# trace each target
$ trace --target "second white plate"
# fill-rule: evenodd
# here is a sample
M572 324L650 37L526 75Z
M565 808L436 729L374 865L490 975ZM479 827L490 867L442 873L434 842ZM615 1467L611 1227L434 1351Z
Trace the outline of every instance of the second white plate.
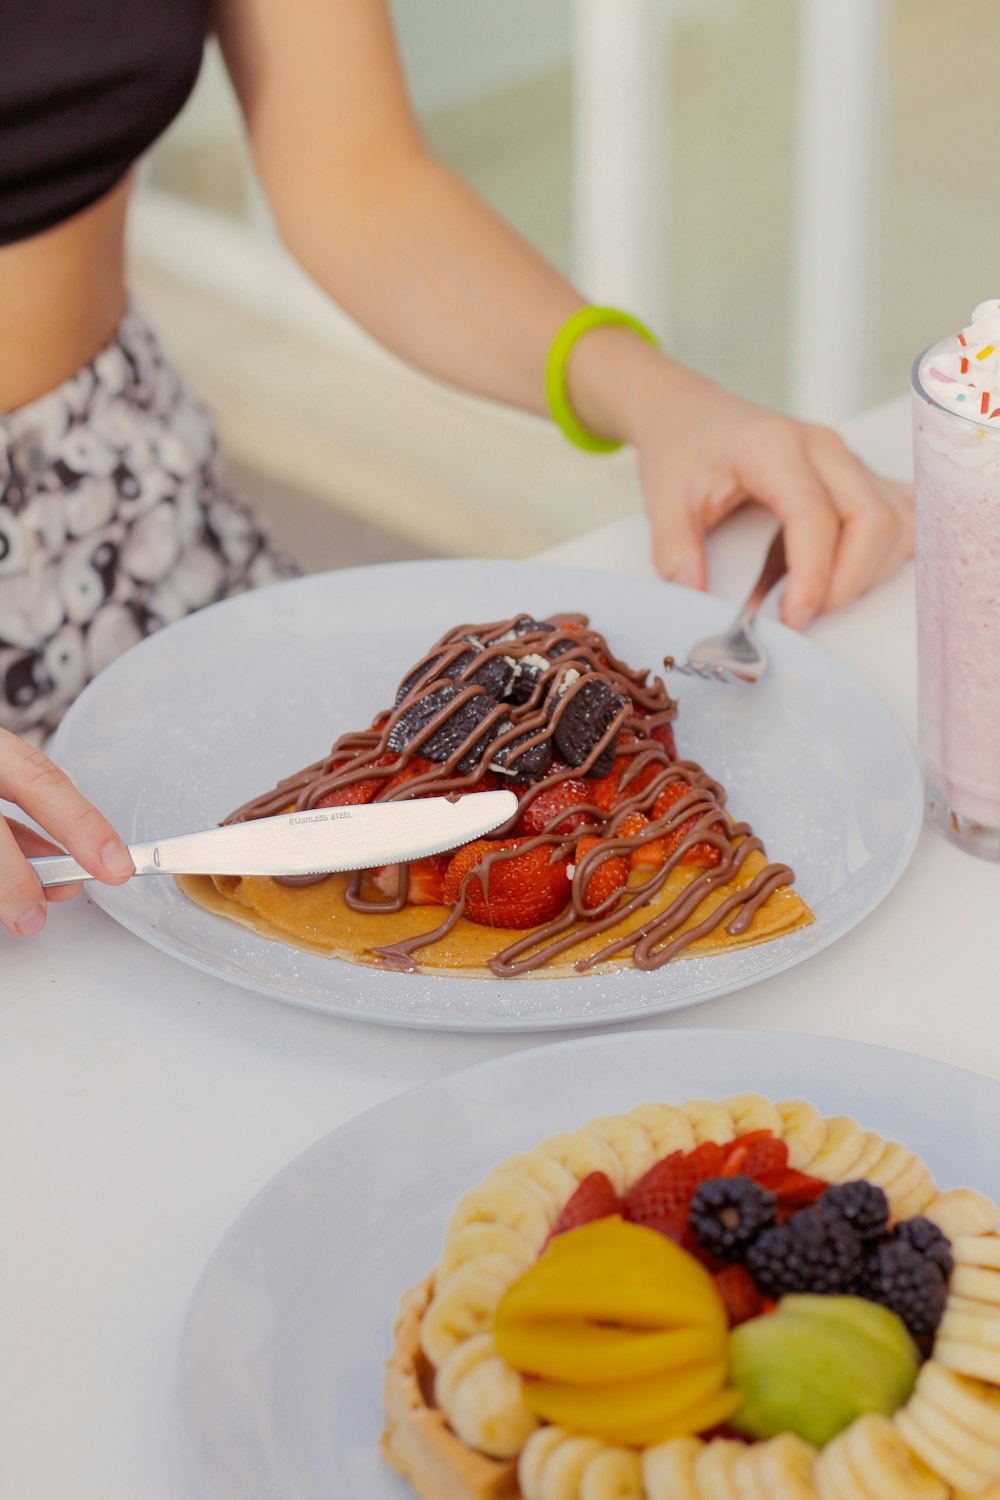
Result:
M299 1157L260 1192L231 1229L206 1268L187 1323L180 1374L181 1413L191 1466L203 1500L415 1500L411 1488L388 1469L379 1452L382 1371L399 1294L427 1274L438 1257L445 1223L457 1199L506 1157L600 1114L623 1112L650 1098L676 1102L755 1089L775 1099L807 1096L826 1114L847 1114L922 1154L941 1188L970 1185L1000 1198L1000 1173L995 1146L1000 1084L973 1073L888 1049L816 1036L673 1029L589 1038L516 1052L414 1089L351 1120Z
M130 651L89 686L62 722L52 753L131 842L211 826L239 803L321 756L340 733L367 723L389 702L407 667L453 624L528 612L586 611L625 661L657 670L665 653L683 656L693 642L727 624L732 608L720 600L660 582L532 564L464 561L399 564L315 576L236 598L183 620ZM767 679L751 689L728 688L675 675L669 684L680 700L678 747L724 782L733 812L751 822L772 856L789 862L817 923L781 939L733 954L676 961L655 972L627 970L570 978L505 981L391 973L323 958L249 933L196 907L167 879L148 877L117 888L92 885L90 894L122 925L189 964L280 999L347 1017L405 1026L494 1031L579 1027L628 1020L696 1003L752 983L816 954L867 916L895 884L911 855L923 816L920 777L909 742L883 703L853 674L793 632L769 621L760 627L774 665Z

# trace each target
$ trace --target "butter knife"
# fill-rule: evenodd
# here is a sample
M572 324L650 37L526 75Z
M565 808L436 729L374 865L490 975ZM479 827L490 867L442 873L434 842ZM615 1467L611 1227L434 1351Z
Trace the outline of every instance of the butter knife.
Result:
M439 797L310 810L275 816L128 846L137 874L281 875L285 876L353 870L418 859L453 848L491 831L514 815L519 801L513 791L501 790L449 798ZM52 855L29 860L43 887L91 880L92 876L68 855Z

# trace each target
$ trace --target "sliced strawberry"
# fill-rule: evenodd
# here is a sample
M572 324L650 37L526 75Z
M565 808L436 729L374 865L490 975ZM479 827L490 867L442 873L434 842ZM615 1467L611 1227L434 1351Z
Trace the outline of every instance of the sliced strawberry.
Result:
M607 816L612 812L619 798L619 784L621 772L627 762L624 757L618 757L611 770L602 777L593 779L588 783L590 800Z
M756 1180L777 1196L779 1207L779 1216L783 1208L794 1210L811 1205L818 1200L829 1185L829 1183L792 1168L787 1167L781 1170L764 1174Z
M435 763L415 755L405 766L387 781L381 794L380 800L384 800L399 787L418 777L436 769Z
M592 804L591 787L581 779L572 778L543 788L535 794L522 810L517 827L519 832L526 834L549 832L567 835L586 825L596 823L596 814L581 809L579 804Z
M471 920L487 926L522 929L538 926L558 914L569 900L571 887L566 858L551 860L551 846L536 845L519 854L507 852L518 850L526 841L523 837L499 840L476 840L458 850L449 861L443 882L443 897L446 904L454 905L466 876L465 897L465 915ZM491 861L485 879L477 869L491 853L503 856Z
M602 907L621 891L627 885L629 870L628 860L619 853L610 852L607 856L596 862L588 875L582 898L582 904L587 911L594 911ZM590 851L601 846L609 847L606 840L586 835L577 841L575 855L577 867Z
M726 1308L730 1328L734 1327L760 1314L763 1306L763 1297L745 1266L738 1264L732 1264L717 1272L713 1279Z
M436 905L443 904L443 890L445 874L452 857L451 852L430 856L410 863L407 897L407 903L414 905Z
M665 840L661 838L651 838L637 844L628 854L630 870L648 871L659 868L665 862L667 857ZM641 813L635 812L628 815L615 830L614 837L634 839L638 837L649 827L650 819Z
M701 1182L720 1174L724 1163L723 1148L715 1142L705 1142L690 1152L678 1151L670 1154L647 1171L626 1194L624 1206L625 1217L633 1222L653 1228L680 1242L686 1230L691 1199Z
M561 1211L550 1233L549 1238L607 1216L619 1214L621 1210L621 1202L610 1180L604 1172L596 1170L584 1177Z
M782 1174L788 1165L788 1148L786 1143L774 1137L770 1131L762 1130L739 1137L726 1147L726 1161L723 1176L745 1175L767 1187L773 1174Z
M331 789L315 804L321 808L368 804L387 784L385 777L367 777ZM370 763L372 767L388 767L398 762L398 756L394 754L385 754Z
M673 779L667 783L656 799L653 811L654 818L660 818L666 815L672 806L692 789L684 779ZM685 850L681 863L702 865L712 867L720 862L720 852L713 844L698 841ZM699 820L699 814L684 819L665 835L667 857L673 854L692 831ZM714 832L724 833L723 825L718 822L711 825Z
M651 732L653 738L663 745L671 759L676 759L677 755L675 737L672 722L665 722L655 726Z

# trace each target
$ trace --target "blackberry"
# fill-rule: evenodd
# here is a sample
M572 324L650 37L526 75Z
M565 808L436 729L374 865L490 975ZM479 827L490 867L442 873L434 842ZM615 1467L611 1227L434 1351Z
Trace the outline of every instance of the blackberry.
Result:
M788 1292L831 1294L843 1292L852 1285L861 1267L863 1256L862 1242L848 1222L838 1214L818 1205L799 1212L782 1225L767 1229L752 1244L747 1255L747 1265L760 1289L769 1296L778 1297Z
M889 1215L889 1203L886 1195L880 1187L863 1180L856 1180L828 1188L819 1201L822 1206L835 1212L848 1222L862 1241L878 1240L885 1234Z
M897 1241L911 1245L916 1251L939 1268L946 1279L950 1275L954 1265L950 1240L937 1225L925 1217L918 1216L899 1222L896 1227L894 1237Z
M940 1267L905 1240L890 1240L875 1248L866 1260L864 1271L865 1296L898 1314L914 1337L934 1335L941 1318L947 1294L947 1283Z
M444 762L461 746L473 738L477 726L497 708L496 702L484 692L468 699L457 707L418 748L419 755L431 761ZM388 748L397 752L404 750L448 704L468 689L455 683L446 681L416 699L400 713L388 736ZM479 739L474 741L458 761L456 769L460 774L466 774L478 765L487 746L499 731L502 720L493 724Z
M690 1225L701 1245L712 1254L727 1260L742 1260L749 1247L761 1232L773 1225L776 1214L775 1196L745 1175L710 1178L697 1188L690 1207Z

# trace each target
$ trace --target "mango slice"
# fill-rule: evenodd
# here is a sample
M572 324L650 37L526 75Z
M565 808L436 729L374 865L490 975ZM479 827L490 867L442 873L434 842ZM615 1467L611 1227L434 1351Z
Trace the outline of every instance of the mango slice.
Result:
M526 1376L521 1393L530 1412L571 1432L598 1437L614 1444L645 1446L678 1435L706 1430L729 1418L741 1403L740 1394L726 1387L728 1325L724 1306L709 1273L691 1255L657 1232L611 1216L554 1237L536 1262L509 1287L495 1312L494 1339L503 1361Z

